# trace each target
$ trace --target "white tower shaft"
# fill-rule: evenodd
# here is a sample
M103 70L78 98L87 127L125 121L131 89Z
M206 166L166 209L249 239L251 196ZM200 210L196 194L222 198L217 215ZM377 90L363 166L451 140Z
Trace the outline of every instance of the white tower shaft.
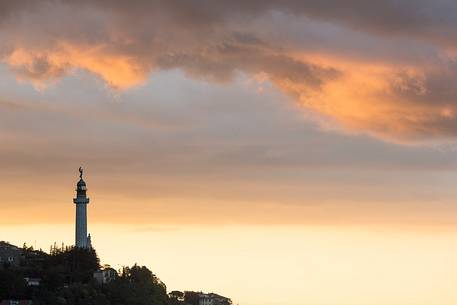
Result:
M75 246L77 247L84 248L88 248L87 239L87 204L85 203L76 203L76 227Z

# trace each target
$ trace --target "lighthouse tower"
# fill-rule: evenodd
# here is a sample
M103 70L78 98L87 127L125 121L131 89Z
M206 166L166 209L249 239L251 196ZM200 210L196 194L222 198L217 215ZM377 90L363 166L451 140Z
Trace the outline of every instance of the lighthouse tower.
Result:
M79 170L80 174L80 179L77 184L76 192L76 196L73 200L76 206L76 227L75 242L75 246L79 248L91 248L91 243L90 236L87 235L87 204L89 203L89 199L86 195L87 188L84 180L83 179L83 170L80 166Z

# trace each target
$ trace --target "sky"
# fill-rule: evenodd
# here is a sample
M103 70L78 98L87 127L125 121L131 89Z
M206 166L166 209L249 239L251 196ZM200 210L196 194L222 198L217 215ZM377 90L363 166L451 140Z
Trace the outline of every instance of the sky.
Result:
M149 266L170 289L214 291L230 297L239 305L451 305L457 302L457 205L457 140L457 2L446 0L361 1L309 0L197 1L19 0L0 2L0 184L1 200L0 238L20 245L24 242L47 250L53 242L73 244L74 206L72 202L79 166L84 166L89 198L89 230L102 262L119 267L137 262Z

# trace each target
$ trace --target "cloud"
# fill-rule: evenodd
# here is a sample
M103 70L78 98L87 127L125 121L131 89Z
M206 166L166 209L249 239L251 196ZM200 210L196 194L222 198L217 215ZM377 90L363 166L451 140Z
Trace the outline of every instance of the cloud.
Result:
M335 0L315 1L128 1L90 1L81 0L72 2L60 1L18 1L1 5L0 36L0 58L21 80L30 80L39 87L79 69L89 71L104 80L111 87L125 90L145 82L150 74L161 70L180 69L191 77L219 83L229 83L237 73L243 73L269 81L298 102L307 110L314 111L324 120L347 132L366 133L389 140L405 141L453 137L457 136L457 103L454 92L455 58L456 4L451 1L386 1L370 2L351 0L342 5Z
M9 56L6 61L11 67L14 72L22 79L29 79L39 85L46 81L61 77L73 68L85 69L99 76L113 87L122 89L130 87L144 81L148 74L148 70L134 59L126 55L118 54L109 54L109 52L104 52L104 46L89 47L75 46L64 43L51 50L42 50L32 51L24 49L15 49Z
M91 214L94 221L160 223L204 223L207 218L212 224L231 223L298 223L339 223L341 219L363 221L379 214L384 206L398 214L398 207L406 204L416 218L427 205L427 212L439 207L452 215L453 191L453 171L457 166L456 148L388 144L365 137L350 137L316 130L313 125L304 123L300 112L267 83L264 94L259 96L253 89L256 83L244 76L236 77L234 86L216 85L186 78L182 71L174 70L155 75L147 86L121 92L114 102L109 88L102 89L88 77L79 75L66 78L50 90L36 92L27 84L16 84L12 75L0 73L3 96L11 96L0 103L0 165L5 178L3 188L8 217L14 222L29 221L17 216L26 208L38 213L31 222L67 221L78 167L84 164L94 204ZM52 210L53 214L42 215L38 207L43 211ZM359 213L356 220L349 210Z

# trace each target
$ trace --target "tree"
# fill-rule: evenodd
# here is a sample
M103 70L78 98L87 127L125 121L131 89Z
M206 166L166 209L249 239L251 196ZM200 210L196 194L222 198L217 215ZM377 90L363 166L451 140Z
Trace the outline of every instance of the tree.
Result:
M77 282L88 283L93 277L94 272L99 269L99 259L94 249L89 249L73 247L68 247L64 250L55 248L51 254L47 262L48 266L47 267L52 270L54 266L61 266L62 272L66 277L65 282L70 283Z
M175 291L177 290L173 291L172 291L169 293L170 297L177 299L181 299L184 298L184 293L180 291Z
M120 276L115 280L103 286L106 295L113 305L121 305L125 304L134 305L169 305L169 300L165 286L149 269L143 266L134 265L132 268L124 267L121 272Z
M41 251L36 251L24 245L23 250L24 262L17 266L6 266L0 269L0 299L31 299L34 305L173 305L166 292L166 286L147 267L135 265L131 267L124 267L119 277L104 285L99 285L93 278L93 272L99 269L99 259L95 250L70 247L52 247L51 253L47 254ZM28 287L24 277L39 277L42 283L37 287Z
M27 284L23 277L23 273L10 267L1 270L0 275L0 299L13 298L21 298L25 296L27 289Z

